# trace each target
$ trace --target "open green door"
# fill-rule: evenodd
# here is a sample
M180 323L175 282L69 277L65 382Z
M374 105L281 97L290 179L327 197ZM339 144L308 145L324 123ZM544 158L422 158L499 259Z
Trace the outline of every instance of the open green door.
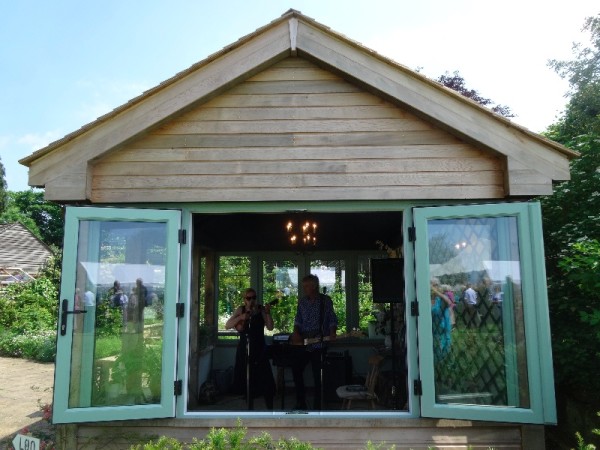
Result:
M419 208L414 209L417 292L419 308L418 326L419 360L422 388L421 407L422 415L428 417L532 423L556 423L547 296L545 278L540 209L537 203L502 204Z
M178 239L181 217L180 211L164 210L69 207L66 212L54 396L54 422L59 423L173 417L175 410L174 389L177 321L175 312L178 295L179 245Z

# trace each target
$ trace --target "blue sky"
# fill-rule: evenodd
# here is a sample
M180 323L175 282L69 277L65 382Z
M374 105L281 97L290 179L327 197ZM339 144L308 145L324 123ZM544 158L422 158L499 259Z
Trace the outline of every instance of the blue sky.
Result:
M600 14L598 0L507 0L500 2L473 0L366 1L308 0L159 1L93 0L21 0L0 2L0 158L6 169L8 189L27 190L27 169L18 164L17 160L91 121L187 67L294 8L339 32L411 68L420 68L425 75L435 78L446 71L459 70L469 86L497 102L510 106L517 115L513 120L535 131L543 131L564 107L567 85L546 64L549 58L568 59L571 55L571 44L575 41L586 42L580 31L586 16Z

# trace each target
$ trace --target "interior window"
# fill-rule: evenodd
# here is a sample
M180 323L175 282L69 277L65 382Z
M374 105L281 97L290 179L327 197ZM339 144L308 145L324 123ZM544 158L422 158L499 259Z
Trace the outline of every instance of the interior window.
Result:
M296 262L290 260L282 259L280 260L262 260L262 267L263 272L262 277L263 281L262 288L262 303L265 304L269 303L273 304L274 311L272 315L274 323L274 333L280 333L291 332L293 329L294 320L298 298L298 266Z
M251 286L251 279L250 258L246 256L220 256L218 260L218 276L219 284L217 305L218 303L218 330L222 331L226 330L225 323L230 316L241 303L242 294L244 290Z

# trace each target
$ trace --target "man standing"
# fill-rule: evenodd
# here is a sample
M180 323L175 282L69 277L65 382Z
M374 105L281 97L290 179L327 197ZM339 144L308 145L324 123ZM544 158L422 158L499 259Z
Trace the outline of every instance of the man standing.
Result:
M465 305L466 319L466 325L470 327L474 326L479 327L481 322L481 318L478 311L477 292L473 288L471 283L467 283L467 287L463 294L463 300Z
M303 278L302 283L304 295L298 302L297 312L295 317L292 344L303 345L306 338L317 341L307 345L306 350L297 361L293 368L293 377L296 390L296 405L293 409L307 409L303 372L306 366L310 361L313 375L315 388L314 403L314 410L321 410L321 371L326 349L323 340L334 340L336 336L337 324L337 318L333 308L333 303L330 297L319 292L319 280L317 276L311 274Z

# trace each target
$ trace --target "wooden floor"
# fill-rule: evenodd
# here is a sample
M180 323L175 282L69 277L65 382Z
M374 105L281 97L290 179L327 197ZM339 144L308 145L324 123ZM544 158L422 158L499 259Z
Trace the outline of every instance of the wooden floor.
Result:
M245 396L233 394L219 394L214 403L202 403L189 410L202 412L213 411L228 411L232 412L237 411L248 411L248 404ZM296 403L294 391L290 389L286 393L282 403L281 395L277 395L274 400L274 407L273 411L278 412L284 411L288 412L292 410ZM342 403L340 399L330 399L325 400L323 407L323 411L341 411ZM264 412L268 411L263 397L258 397L253 400L253 411L260 412ZM355 401L352 411L372 411L368 402ZM309 389L307 389L307 401L309 408L313 405L313 396ZM388 411L391 409L381 404L377 404L376 411Z

